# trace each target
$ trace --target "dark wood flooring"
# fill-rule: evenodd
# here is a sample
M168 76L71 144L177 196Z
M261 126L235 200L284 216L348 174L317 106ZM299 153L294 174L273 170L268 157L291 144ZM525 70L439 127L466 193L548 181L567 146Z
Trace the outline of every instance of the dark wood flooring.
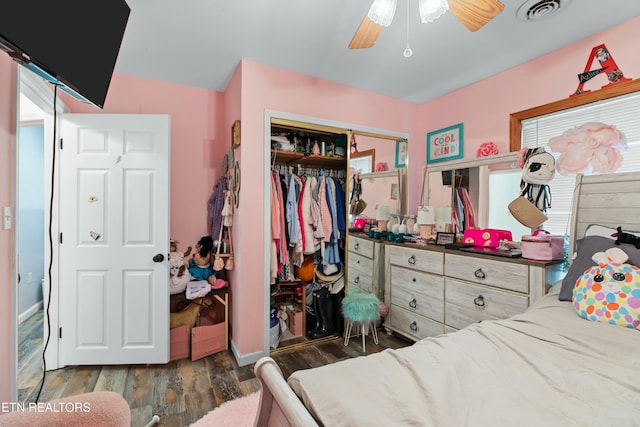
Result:
M73 366L47 372L39 401L43 402L92 391L106 390L118 392L127 400L131 409L132 427L145 426L155 413L160 417L160 426L186 427L226 401L250 394L259 389L259 383L253 372L253 365L239 367L230 351L223 351L194 362L187 359L171 362L165 365L91 366ZM412 343L402 338L388 335L381 329L379 333L380 345L375 345L369 335L366 341L366 353L362 352L361 339L352 338L346 348L341 337L333 337L274 350L271 355L278 364L286 377L296 370L312 368L345 359L378 352L388 348L404 347ZM19 325L19 345L18 400L23 403L34 402L42 380L42 361L43 339L42 335L43 311L41 310Z

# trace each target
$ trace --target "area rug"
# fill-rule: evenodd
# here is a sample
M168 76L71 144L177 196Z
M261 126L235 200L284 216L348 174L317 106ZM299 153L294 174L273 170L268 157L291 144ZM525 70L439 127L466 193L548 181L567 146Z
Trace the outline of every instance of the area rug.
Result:
M203 417L191 425L191 427L252 427L257 415L260 392L254 392L252 394L226 402L211 411Z

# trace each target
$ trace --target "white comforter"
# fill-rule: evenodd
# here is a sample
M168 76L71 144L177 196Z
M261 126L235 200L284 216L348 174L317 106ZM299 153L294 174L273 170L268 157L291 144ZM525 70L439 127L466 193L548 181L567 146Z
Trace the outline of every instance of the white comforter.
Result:
M349 426L438 426L640 426L640 331L584 320L576 314L570 303L558 301L556 289L524 313L506 320L481 322L458 332L419 341L412 346L348 360L313 369L294 372L287 381L318 421L328 427Z

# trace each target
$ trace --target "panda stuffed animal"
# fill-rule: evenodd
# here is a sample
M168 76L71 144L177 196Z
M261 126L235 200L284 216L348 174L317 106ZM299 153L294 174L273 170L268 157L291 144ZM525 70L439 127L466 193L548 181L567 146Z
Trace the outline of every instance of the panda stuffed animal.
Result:
M526 148L521 151L521 165L523 169L520 187L521 192L520 195L524 197L537 207L542 213L551 207L551 192L548 184L555 177L555 159L552 154L548 153L541 147L536 148Z

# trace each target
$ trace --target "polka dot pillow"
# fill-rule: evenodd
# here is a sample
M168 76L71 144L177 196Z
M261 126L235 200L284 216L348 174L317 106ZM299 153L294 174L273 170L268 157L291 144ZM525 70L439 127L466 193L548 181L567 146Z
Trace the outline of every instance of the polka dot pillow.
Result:
M596 321L637 329L640 325L640 269L636 266L626 263L628 257L626 253L618 248L611 248L606 251L594 254L593 259L598 265L589 268L578 279L573 290L573 304L579 315L587 320Z

